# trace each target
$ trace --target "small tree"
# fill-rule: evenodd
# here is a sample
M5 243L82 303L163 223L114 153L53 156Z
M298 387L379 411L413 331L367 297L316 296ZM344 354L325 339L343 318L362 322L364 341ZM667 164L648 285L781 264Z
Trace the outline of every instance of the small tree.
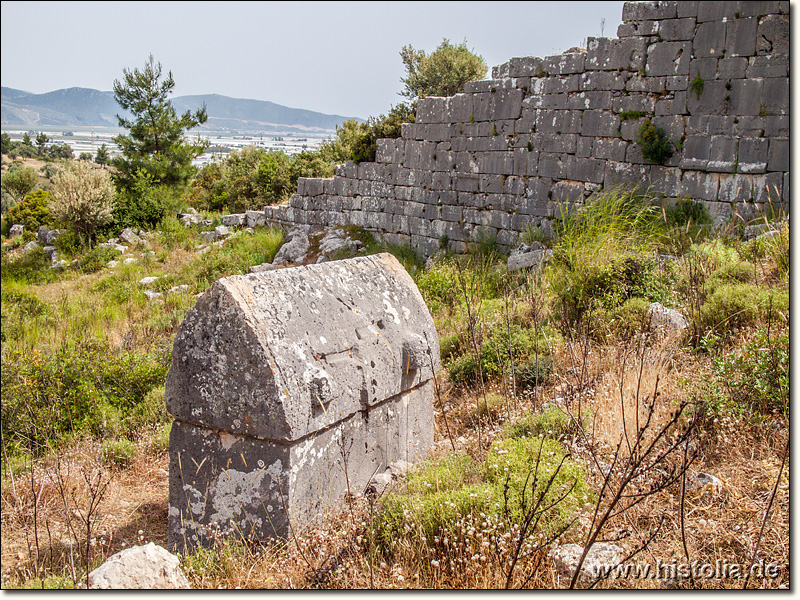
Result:
M132 188L137 171L143 170L151 176L155 184L172 186L185 184L194 172L191 161L203 152L205 144L199 140L194 145L188 142L183 132L208 121L205 106L193 113L188 111L179 117L168 98L175 85L171 71L162 80L162 67L151 54L143 69L123 70L124 76L123 81L115 80L113 86L115 98L121 107L132 112L133 120L117 116L119 125L128 130L129 135L121 135L114 138L122 154L111 161L117 170L115 180L124 188Z
M43 154L45 146L49 140L48 136L44 132L40 132L35 139L37 147L38 146L40 154Z
M12 146L12 142L9 134L3 131L0 135L0 152L3 154L8 154Z
M104 166L109 163L109 157L106 144L104 142L98 149L95 156L95 163L99 164Z
M100 226L108 224L113 220L114 190L108 171L92 168L89 163L82 161L73 161L68 164L63 171L56 176L52 192L53 196L51 211L54 217L77 232L82 248L86 243L91 250L91 242L95 232Z
M16 169L3 174L0 180L0 185L11 197L15 203L21 202L30 191L34 188L38 181L38 176L32 168L26 167L24 168Z
M465 82L483 79L487 71L487 65L483 58L468 49L465 41L459 45L454 45L444 38L438 48L429 55L408 45L401 50L401 57L407 72L407 77L400 79L406 88L400 94L411 100L431 96L451 96L462 91Z

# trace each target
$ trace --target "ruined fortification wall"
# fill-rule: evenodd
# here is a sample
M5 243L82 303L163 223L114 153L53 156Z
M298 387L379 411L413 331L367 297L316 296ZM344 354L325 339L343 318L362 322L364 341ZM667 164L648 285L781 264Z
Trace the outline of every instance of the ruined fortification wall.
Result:
M444 235L457 252L481 234L494 234L503 246L516 246L520 232L532 224L546 225L566 204L583 202L593 191L622 182L652 187L671 199L687 197L703 202L719 223L741 214L745 218L768 203L789 205L789 1L695 2L626 2L617 38L589 38L586 50L548 57L515 58L492 69L492 79L467 83L464 92L448 98L425 98L418 103L416 124L403 124L401 138L378 141L376 163L342 164L333 179L301 179L287 206L265 207L267 220L284 224L357 225L382 234L388 242L410 244L428 256L437 250ZM677 149L663 166L645 161L635 138L645 117L664 130Z

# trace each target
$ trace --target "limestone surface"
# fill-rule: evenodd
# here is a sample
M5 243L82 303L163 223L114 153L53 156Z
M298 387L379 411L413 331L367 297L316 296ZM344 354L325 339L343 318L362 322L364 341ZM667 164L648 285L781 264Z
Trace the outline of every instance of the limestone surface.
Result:
M393 256L385 254L231 277L217 281L188 313L177 334L165 394L168 409L175 417L170 440L170 484L169 543L178 548L207 543L212 530L235 536L268 538L286 535L291 524L307 523L328 510L345 492L362 493L373 476L399 460L412 462L422 457L433 441L433 374L440 364L438 339L432 319L412 279Z
M190 589L189 583L181 569L178 557L151 542L146 545L128 548L113 555L104 563L89 574L88 589Z

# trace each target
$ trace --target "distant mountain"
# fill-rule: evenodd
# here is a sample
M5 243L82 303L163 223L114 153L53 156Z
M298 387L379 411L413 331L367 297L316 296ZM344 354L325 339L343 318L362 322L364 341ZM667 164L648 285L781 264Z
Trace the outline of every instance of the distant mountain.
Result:
M117 114L125 114L114 98L114 93L82 88L69 88L42 94L34 94L2 86L0 97L0 121L3 125L35 128L39 126L78 127L118 127ZM333 132L337 126L350 117L326 114L283 106L267 101L236 99L214 94L176 97L171 100L178 113L197 109L205 102L209 119L201 130L212 132L236 132L243 133L266 132L324 133Z

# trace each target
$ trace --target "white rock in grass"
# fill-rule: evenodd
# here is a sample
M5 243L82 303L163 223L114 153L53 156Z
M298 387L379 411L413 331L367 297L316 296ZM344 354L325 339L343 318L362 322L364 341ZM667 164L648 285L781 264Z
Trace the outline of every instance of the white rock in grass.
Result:
M149 286L154 283L160 279L161 278L156 276L152 276L150 277L146 277L142 279L139 281L139 285L143 287Z
M653 327L662 327L675 332L679 332L689 327L688 319L684 315L677 311L665 307L659 303L655 302L650 305L648 311L648 316Z
M102 565L90 573L88 579L88 589L190 589L189 583L181 569L178 557L151 542L143 546L136 546L123 550L112 556Z

